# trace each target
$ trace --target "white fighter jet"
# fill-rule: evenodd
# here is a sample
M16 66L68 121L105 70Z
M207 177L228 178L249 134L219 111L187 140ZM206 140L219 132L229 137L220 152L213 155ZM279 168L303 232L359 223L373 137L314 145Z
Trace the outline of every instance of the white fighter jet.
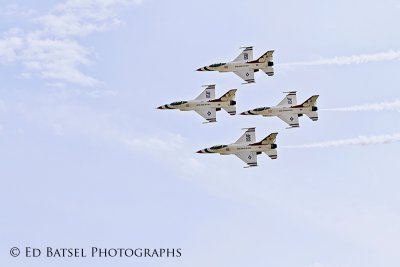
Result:
M233 72L244 80L248 83L254 83L254 72L258 72L260 69L265 72L269 76L274 75L273 64L273 50L267 52L257 59L253 61L253 47L241 47L244 49L240 55L236 57L233 61L225 63L217 63L197 69L197 71L210 71L229 72Z
M197 151L197 153L218 153L222 155L235 155L247 164L249 164L245 168L257 166L257 156L263 152L267 154L271 159L277 159L277 153L275 141L278 133L272 133L265 138L259 142L256 142L255 132L255 128L247 128L245 133L234 143L227 145L218 145L207 148Z
M295 127L299 127L299 122L298 118L304 114L308 116L311 120L316 121L318 120L318 116L317 111L316 102L319 95L314 95L301 104L297 105L296 91L289 92L284 92L288 94L277 106L269 107L262 107L240 113L240 115L260 115L268 117L276 116L288 124L289 124L290 128Z
M178 109L182 111L190 111L194 110L200 115L208 121L203 123L211 122L216 122L216 111L223 109L231 115L236 115L236 101L234 101L237 89L232 89L219 98L215 100L215 85L205 85L205 89L198 97L193 100L187 101L179 101L164 105L158 107L158 109Z

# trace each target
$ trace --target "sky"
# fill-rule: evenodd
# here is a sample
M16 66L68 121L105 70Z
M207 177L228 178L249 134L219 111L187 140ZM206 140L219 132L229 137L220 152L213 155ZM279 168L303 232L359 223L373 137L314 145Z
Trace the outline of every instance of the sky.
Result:
M235 3L231 1L76 0L28 2L2 0L0 7L0 68L2 82L0 86L0 266L193 266L361 267L400 266L400 204L398 170L400 139L399 71L400 63L400 1L275 1L252 0ZM203 119L195 113L154 109L161 105L175 101L195 99L205 84L216 84L216 97L235 87L238 112L259 107L276 105L285 96L282 92L296 90L299 103L318 93L319 120L314 122L305 117L300 118L300 129L288 129L280 119L255 116L230 116L222 111L217 114L217 123L202 124ZM155 258L62 259L11 257L8 252L13 247L85 247L182 248L182 256L178 258ZM278 159L273 161L264 155L258 156L258 168L243 169L244 163L234 156L195 154L197 150L214 145L234 142L247 127L256 127L257 140L277 131ZM253 45L255 58L269 50L274 50L275 74L272 78L260 72L255 74L256 84L242 85L242 80L232 73L196 72L197 68L217 62L233 60L240 52L239 47Z

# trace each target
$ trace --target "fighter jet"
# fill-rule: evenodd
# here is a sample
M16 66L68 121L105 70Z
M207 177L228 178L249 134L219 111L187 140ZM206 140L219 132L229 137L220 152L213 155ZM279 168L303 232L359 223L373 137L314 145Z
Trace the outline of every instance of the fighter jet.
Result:
M269 76L274 75L273 64L273 50L269 51L264 54L259 58L257 60L253 60L253 46L247 47L241 47L241 49L244 49L240 55L236 57L233 61L225 63L217 63L197 69L197 71L210 71L229 72L233 72L240 77L247 83L254 83L254 72L258 72L260 69L265 72Z
M304 114L308 116L311 120L316 121L318 120L318 116L317 111L316 102L319 95L314 95L301 104L297 106L297 100L296 91L289 92L283 92L288 94L286 96L277 106L269 107L262 107L240 113L240 115L261 115L267 117L277 116L278 117L285 122L291 126L288 128L299 127L299 122L298 117L300 117Z
M197 151L197 153L218 153L222 155L235 155L248 165L243 168L256 167L257 165L257 156L263 152L267 154L271 159L277 159L277 153L275 141L278 133L272 133L265 138L259 142L256 142L255 132L255 128L245 128L246 132L234 143L227 145L217 145Z
M178 109L182 111L190 111L194 110L200 115L208 121L203 123L211 122L216 122L216 111L223 109L231 115L236 115L236 101L234 101L237 89L232 89L219 98L215 100L215 85L205 85L205 89L198 97L193 100L187 101L179 101L164 105L158 107L158 109Z

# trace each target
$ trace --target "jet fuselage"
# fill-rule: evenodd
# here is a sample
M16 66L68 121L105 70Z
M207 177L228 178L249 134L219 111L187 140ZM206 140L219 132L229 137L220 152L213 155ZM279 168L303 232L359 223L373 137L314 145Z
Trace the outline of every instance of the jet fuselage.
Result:
M158 107L158 109L178 109L182 111L190 111L195 110L201 108L214 108L219 109L236 105L236 101L232 100L226 101L214 100L210 100L208 101L181 101L175 102Z
M277 116L284 114L291 114L302 115L309 112L316 111L317 111L317 107L316 106L304 107L298 107L294 106L290 107L280 107L274 106L276 107L268 107L258 108L244 112L241 113L241 115L260 115L268 117Z
M252 144L239 144L219 145L213 146L209 148L207 148L197 151L197 153L218 153L222 155L225 155L236 154L244 151L249 152L257 152L255 153L260 154L263 152L267 152L268 150L272 150L277 148L277 144L268 144L264 145L259 143L256 143Z
M246 69L251 69L255 71L256 72L260 69L265 69L268 73L268 69L270 69L270 72L273 72L272 65L273 67L273 62L267 61L262 63L252 62L236 62L218 63L209 65L202 68L196 69L199 71L212 71L227 72L231 72L240 71Z

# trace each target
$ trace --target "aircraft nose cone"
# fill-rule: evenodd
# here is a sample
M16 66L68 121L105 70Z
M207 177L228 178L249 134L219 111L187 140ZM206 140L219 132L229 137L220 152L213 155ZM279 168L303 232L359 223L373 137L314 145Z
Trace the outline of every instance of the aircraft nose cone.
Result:
M203 150L199 150L195 153L204 153L204 151Z
M247 111L245 112L240 113L240 115L248 115L248 112Z
M201 68L199 68L195 71L203 71L203 69Z
M160 106L155 109L164 109L163 106Z

